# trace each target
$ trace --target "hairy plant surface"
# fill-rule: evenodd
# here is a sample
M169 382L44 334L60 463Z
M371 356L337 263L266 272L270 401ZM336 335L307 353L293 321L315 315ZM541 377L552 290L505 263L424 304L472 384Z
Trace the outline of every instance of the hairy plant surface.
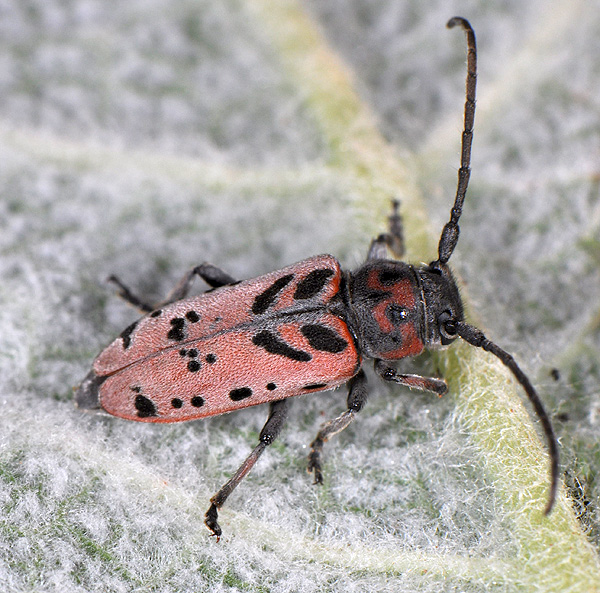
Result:
M599 590L600 394L600 13L596 2L399 1L135 0L0 0L0 590L5 591L315 592L326 591L594 592ZM138 316L103 281L113 272L149 299L159 301L188 268L209 260L240 279L252 277L318 253L332 253L350 270L363 261L371 237L383 231L391 197L401 199L410 262L431 261L454 197L464 96L465 42L462 33L444 28L455 13L470 19L478 36L480 71L471 182L452 265L461 279L470 317L521 363L537 387L560 436L564 484L552 515L542 516L548 485L548 459L541 433L512 378L493 357L463 344L401 364L403 370L447 377L451 392L443 398L383 385L370 376L370 401L353 426L327 444L324 487L314 487L305 471L308 446L321 423L345 409L344 389L295 399L285 431L219 514L225 537L217 544L202 524L210 496L240 464L255 443L267 411L262 407L182 425L148 425L83 414L72 406L72 389L85 375L95 355Z

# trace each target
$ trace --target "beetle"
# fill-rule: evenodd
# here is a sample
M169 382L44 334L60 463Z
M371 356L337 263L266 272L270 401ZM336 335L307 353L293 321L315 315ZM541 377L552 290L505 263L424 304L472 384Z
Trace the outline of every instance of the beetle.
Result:
M260 277L240 282L212 264L204 263L188 271L164 302L154 306L135 296L115 275L110 278L123 298L146 314L128 327L94 360L92 369L76 390L75 402L82 409L99 411L130 420L146 422L179 422L207 417L269 402L269 416L259 436L259 442L230 480L212 497L204 522L217 540L222 534L217 512L281 431L291 397L348 384L347 410L322 426L311 445L308 467L316 483L323 483L322 454L324 443L351 424L366 403L368 391L362 358L373 358L375 373L383 380L442 395L448 390L442 379L399 373L388 363L452 344L458 337L495 355L508 367L523 388L541 422L550 452L550 488L545 513L549 513L555 501L558 479L558 449L551 422L534 387L512 357L465 320L458 287L448 264L459 237L459 221L469 181L476 91L476 40L469 21L457 16L448 22L447 27L462 26L467 38L467 72L461 159L454 206L439 239L437 260L417 267L399 260L403 253L403 232L398 201L394 201L388 231L371 241L366 262L354 272L344 272L334 256L318 255ZM195 276L200 276L211 288L206 293L188 299L187 295ZM390 260L388 250L398 258Z

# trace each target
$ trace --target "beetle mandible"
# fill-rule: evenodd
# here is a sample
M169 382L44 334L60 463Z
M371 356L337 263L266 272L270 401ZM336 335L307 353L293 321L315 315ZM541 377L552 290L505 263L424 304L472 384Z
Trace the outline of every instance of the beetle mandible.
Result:
M365 264L353 272L343 272L338 261L329 255L319 255L254 279L239 282L215 266L205 263L188 271L164 302L153 306L136 297L117 277L110 277L124 299L146 313L97 356L90 372L76 390L75 399L79 408L103 411L130 420L150 422L176 422L197 419L269 402L269 416L259 436L259 443L233 476L212 498L204 520L213 535L219 538L218 510L283 428L290 397L348 384L347 411L322 426L311 446L308 467L317 484L323 481L321 456L324 443L349 425L367 401L366 375L362 369L363 356L374 359L375 373L384 380L443 395L448 387L442 379L399 373L387 363L448 345L458 337L495 355L510 369L532 403L547 438L551 462L549 498L544 512L548 515L555 501L558 479L558 448L551 423L535 390L512 356L486 338L480 330L465 322L460 294L448 264L458 240L460 218L469 180L476 91L476 39L470 23L459 16L448 21L449 29L459 24L466 32L468 57L461 159L455 201L439 241L437 260L417 267L388 257L388 249L399 258L403 253L402 224L395 201L387 232L372 240ZM202 295L186 298L195 276L200 276L212 289Z

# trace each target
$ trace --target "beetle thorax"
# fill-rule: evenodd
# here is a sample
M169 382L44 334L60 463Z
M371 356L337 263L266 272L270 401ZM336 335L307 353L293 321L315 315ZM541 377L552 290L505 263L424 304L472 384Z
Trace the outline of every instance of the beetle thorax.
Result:
M425 266L417 268L405 263L391 260L375 260L367 263L349 276L349 305L351 313L350 324L356 336L362 353L368 357L392 360L418 355L425 348L436 348L451 342L440 330L440 323L449 318L462 320L462 306L456 284L447 266Z
M417 355L423 350L425 332L421 291L415 269L406 263L387 260L375 260L369 262L350 275L348 284L351 315L350 323L357 337L361 352L366 356L391 360Z

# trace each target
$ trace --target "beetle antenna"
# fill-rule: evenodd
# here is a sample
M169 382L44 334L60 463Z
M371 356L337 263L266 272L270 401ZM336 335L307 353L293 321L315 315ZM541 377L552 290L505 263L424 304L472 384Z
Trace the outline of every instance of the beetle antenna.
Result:
M559 456L556 437L550 420L537 393L528 378L511 355L489 340L485 336L479 329L463 322L455 322L456 332L462 339L474 346L479 347L493 354L501 360L503 364L509 368L526 393L542 425L545 436L547 440L550 458L550 472L551 480L548 501L544 512L545 516L549 514L555 502L558 484Z
M446 264L454 251L459 237L459 228L458 221L461 215L470 176L470 166L475 107L477 71L477 55L475 34L469 22L461 17L454 17L448 21L447 27L452 28L459 24L464 29L467 40L467 61L466 98L464 112L464 123L461 146L461 164L458 174L458 179L456 195L449 222L445 225L440 238L438 249L438 263Z

